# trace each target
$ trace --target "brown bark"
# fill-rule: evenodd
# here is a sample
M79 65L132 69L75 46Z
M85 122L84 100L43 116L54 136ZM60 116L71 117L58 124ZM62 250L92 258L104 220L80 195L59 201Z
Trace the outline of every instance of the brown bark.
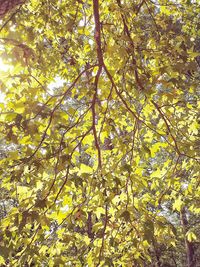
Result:
M189 227L188 222L186 215L186 211L185 208L183 208L180 213L180 218L183 229L185 236L185 245L186 251L187 263L187 267L194 267L196 266L195 257L195 253L194 246L193 242L189 242L187 239L186 234L189 229L187 228Z
M105 137L104 143L102 147L103 150L111 150L115 147L113 145L110 137L106 138Z
M24 3L26 1L24 0L0 0L0 19L1 19L8 13L12 10L19 5Z
M92 222L92 212L90 212L92 211L88 212L87 227L87 229L88 237L92 239L93 237L94 239L94 234L92 230L92 225L93 227Z

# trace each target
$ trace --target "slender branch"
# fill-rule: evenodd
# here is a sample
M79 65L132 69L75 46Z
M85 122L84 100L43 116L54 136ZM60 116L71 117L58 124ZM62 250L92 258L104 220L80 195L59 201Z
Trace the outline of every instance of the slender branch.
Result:
M52 111L51 112L48 124L40 141L39 144L33 153L28 159L29 161L32 157L33 158L40 148L46 137L48 129L50 128L51 122L52 122L55 111L56 111L62 102L65 98L68 93L75 85L82 75L89 69L94 67L96 65L92 65L94 66L91 66L86 69L85 69L81 72L79 74L76 79L75 79L71 85L64 93L61 98L58 102L54 107Z
M151 12L151 11L146 1L144 0L144 2L152 19L155 25L156 29L158 33L159 35L160 33L158 26L154 17Z
M14 17L20 10L20 8L18 9L10 16L8 20L6 20L4 24L1 26L0 31L1 32L2 31L5 26L6 28L6 26Z
M54 173L55 171L54 178L47 194L45 198L46 200L49 195L52 189L53 188L57 178L58 172L58 166L60 158L60 156L62 149L62 143L66 133L68 132L66 131L62 134L62 138L61 138L58 151L56 165L55 163L55 168Z
M140 11L140 10L145 2L145 0L142 0L137 9L136 14L137 15Z
M105 212L104 225L102 235L102 242L99 254L99 260L97 266L98 267L100 265L103 252L104 246L105 237L106 229L108 221L108 205L106 202L105 208Z
M140 89L140 90L144 91L144 87L141 82L139 76L138 70L135 57L134 53L135 47L134 43L131 36L128 26L126 22L126 18L125 18L124 14L121 13L121 17L123 22L124 28L124 30L129 39L129 42L132 49L131 50L132 58L132 62L135 67L134 74L135 74L135 78L136 82ZM118 6L119 6L121 10L122 8L121 1L119 0L117 0ZM145 1L143 3L143 0L140 7L141 9L141 7ZM137 13L139 12L138 10Z
M103 56L101 46L101 26L100 22L99 7L99 1L97 0L93 0L93 10L95 25L95 35L94 35L97 47L97 53L99 64L100 69L104 64L103 60Z
M100 135L103 129L104 124L106 120L106 116L109 108L109 102L112 94L113 88L113 87L112 85L109 93L109 94L107 98L107 102L106 109L105 110L103 119L100 130L99 131L99 136L98 136L100 139Z
M178 147L177 142L175 138L171 132L170 126L169 125L163 113L160 108L157 104L158 103L155 103L152 99L151 102L156 108L159 113L164 121L168 131L172 138L177 152L180 156L181 154L181 153Z
M92 126L95 143L95 146L97 150L98 154L98 166L101 170L102 166L101 153L101 151L100 147L97 133L96 128L96 118L97 120L95 105L96 107L96 103L98 92L98 82L102 69L102 67L99 67L97 74L95 78L95 81L94 86L95 92L93 96L92 104L91 108L92 112Z
M98 94L98 83L100 75L101 75L102 69L104 65L103 56L101 46L101 29L99 11L99 1L97 0L93 0L93 12L95 24L95 32L94 37L96 42L97 50L98 63L99 67L97 73L95 77L94 85L94 89L95 91L93 97L91 111L92 109L92 126L95 143L95 146L97 150L98 154L98 166L100 169L102 168L101 151L97 134L96 127L96 112L95 108Z
M51 208L56 202L59 196L62 191L68 180L70 168L70 163L67 167L67 170L65 178L62 185L61 186L54 200L54 204L53 202L52 206L51 206L47 209Z

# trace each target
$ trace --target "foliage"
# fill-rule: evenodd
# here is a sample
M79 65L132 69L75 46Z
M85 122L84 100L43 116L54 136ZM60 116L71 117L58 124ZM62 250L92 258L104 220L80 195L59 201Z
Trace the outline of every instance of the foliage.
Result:
M200 255L199 246L200 181L199 176L199 81L200 57L199 22L200 6L198 1L184 0L171 1L159 0L126 1L114 0L102 1L62 0L41 1L31 0L5 14L2 21L0 44L0 55L5 64L10 66L9 71L1 71L1 90L5 96L4 103L0 104L1 151L0 157L1 167L0 197L1 195L0 260L2 266L163 266L186 266L195 266L195 259Z

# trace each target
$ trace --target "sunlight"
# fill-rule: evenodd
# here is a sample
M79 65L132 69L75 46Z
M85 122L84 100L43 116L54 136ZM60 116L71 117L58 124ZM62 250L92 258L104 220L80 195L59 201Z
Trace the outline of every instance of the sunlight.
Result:
M13 68L13 66L9 65L4 63L2 59L0 57L0 103L4 103L5 101L5 95L2 91L1 84L1 78L7 76L7 75Z
M5 64L4 63L2 59L0 57L0 72L7 72L11 70L12 68L12 66Z
M5 94L0 91L0 103L3 103L5 99Z
M67 80L65 80L58 76L56 76L54 82L51 82L48 86L49 92L50 94L54 94L56 88L62 87L66 81Z
M7 72L12 68L8 65L4 64L1 58L0 59L0 75L3 76L5 76L3 75ZM2 91L1 86L0 89L0 103L3 103L5 99L5 95ZM1 83L1 79L0 81Z

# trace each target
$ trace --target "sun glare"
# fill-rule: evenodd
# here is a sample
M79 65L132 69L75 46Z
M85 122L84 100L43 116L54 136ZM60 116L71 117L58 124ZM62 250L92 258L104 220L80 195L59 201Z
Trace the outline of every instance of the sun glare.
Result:
M6 64L5 65L0 57L0 72L6 72L10 70L11 70L12 67L10 65Z
M10 71L12 67L8 65L3 63L2 59L0 57L0 83L1 81L1 76L2 78L5 74L6 76L6 73ZM2 92L1 85L0 86L0 103L4 103L5 98L5 94Z
M0 91L0 103L3 103L5 99L5 94Z
M62 87L66 81L60 77L58 76L56 76L54 81L49 84L48 86L49 92L50 94L54 94L56 88Z

